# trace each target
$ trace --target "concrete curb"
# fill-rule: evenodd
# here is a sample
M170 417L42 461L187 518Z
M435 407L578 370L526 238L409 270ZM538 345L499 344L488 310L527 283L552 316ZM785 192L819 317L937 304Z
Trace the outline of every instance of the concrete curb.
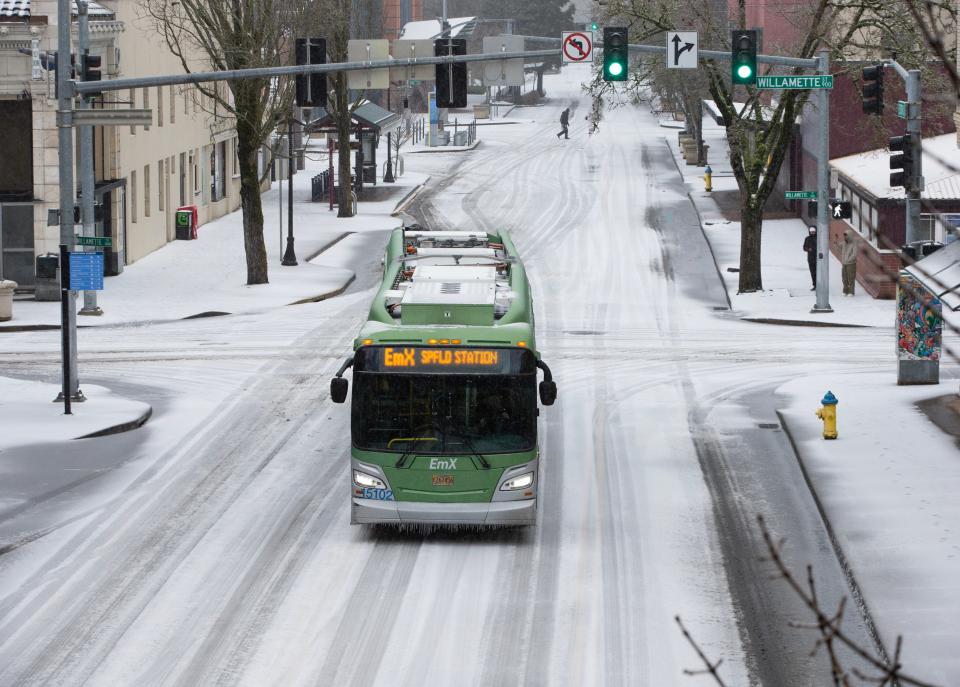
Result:
M108 427L104 429L100 430L77 437L73 440L92 438L106 436L120 433L136 429L144 425L152 415L152 407L148 405L145 411L137 418L133 420Z
M415 187L410 191L400 200L390 215L395 217L405 210L408 205L412 202L416 195L420 193L424 189L433 176L428 176L423 182Z
M332 240L320 248L304 260L304 262L309 262L336 244L355 232L348 232L350 231L342 233Z
M793 450L798 466L819 513L829 537L832 548L837 558L854 600L860 612L867 630L880 656L889 663L890 659L880 637L874 620L848 560L841 547L832 524L807 470L797 443L783 413L777 408L776 414Z
M33 325L24 325L0 326L0 333L5 332L15 333L18 332L35 331L56 330L60 330L60 325L40 324ZM81 325L78 325L78 328L85 328Z
M332 291L295 301L286 305L296 305L310 303L320 302L339 295L345 291L356 278L356 274L351 274L350 278L340 287Z
M415 150L407 151L407 154L419 154L442 153L456 153L467 152L475 149L481 143L480 139L476 139L473 144L465 147L458 147L451 149L447 146L442 146L420 150Z
M788 326L811 327L829 327L852 328L871 328L873 325L867 325L807 320L800 320L759 317L746 316L738 318L744 321L765 324L771 324Z

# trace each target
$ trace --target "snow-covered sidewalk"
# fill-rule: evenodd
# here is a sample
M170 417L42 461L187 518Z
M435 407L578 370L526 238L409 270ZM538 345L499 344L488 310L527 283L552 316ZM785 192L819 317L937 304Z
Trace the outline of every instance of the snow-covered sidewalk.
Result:
M241 214L239 210L199 227L197 241L172 241L123 270L123 274L107 278L97 300L104 313L101 317L78 317L79 326L96 326L181 319L207 312L230 313L250 312L338 294L353 280L354 274L335 255L349 249L352 235L368 231L387 230L397 227L400 221L391 215L400 203L430 177L410 169L393 184L378 183L375 193L385 200L360 201L358 216L339 219L326 202L310 202L311 177L327 166L325 159L307 160L306 168L294 176L294 236L298 266L281 266L280 261L286 246L287 220L287 185L284 181L282 198L277 182L263 197L264 231L269 273L269 284L247 286ZM16 298L12 320L0 326L0 336L5 335L2 330L38 326L59 326L60 302L39 302L30 297ZM280 204L284 207L282 226L280 220Z
M944 413L951 413L938 397L948 395L956 399L956 379L941 383L938 387L897 387L894 370L870 374L857 373L799 379L777 389L779 414L799 454L803 469L852 573L885 646L891 651L899 634L905 639L902 661L910 672L936 684L960 685L960 664L956 657L960 631L960 501L956 498L960 479L960 453L956 439L946 434L921 411L921 404L939 405ZM821 422L815 415L819 400L828 389L838 397L838 439L823 440Z
M898 633L906 638L902 660L912 673L937 684L960 684L960 664L955 657L960 635L960 502L955 495L960 481L960 416L956 409L958 363L947 358L942 363L940 385L907 387L896 386L895 300L875 300L858 287L856 297L842 297L840 263L830 255L830 302L834 313L810 313L815 301L802 244L808 228L800 218L764 219L761 257L764 292L737 295L739 258L740 224L725 218L715 198L704 190L703 168L686 165L679 153L674 132L665 127L665 138L683 176L737 316L753 321L802 325L868 326L889 331L890 370L845 373L797 379L777 389L778 412L794 446L809 485L885 646L892 652ZM735 191L722 128L706 121L704 138L709 142L714 191ZM822 439L822 422L814 415L828 389L838 397L839 439ZM944 343L956 349L956 336L945 328ZM829 366L835 353L825 349L822 361Z
M665 128L667 142L687 186L691 200L696 208L735 313L742 318L799 323L893 327L895 315L895 301L874 299L860 287L852 298L842 296L841 264L834 255L830 256L829 272L831 313L810 313L815 301L806 259L802 246L808 231L807 224L799 218L765 219L763 223L762 252L761 260L764 291L750 294L738 294L740 238L740 223L726 219L714 196L705 191L704 168L685 164L676 141L676 134ZM724 129L708 120L704 120L704 140L709 146L710 165L713 170L712 188L714 193L736 191L737 185L730 168Z

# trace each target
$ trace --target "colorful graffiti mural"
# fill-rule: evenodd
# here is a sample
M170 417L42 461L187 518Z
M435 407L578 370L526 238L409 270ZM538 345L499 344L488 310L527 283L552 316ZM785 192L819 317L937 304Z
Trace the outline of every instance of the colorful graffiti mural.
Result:
M897 352L899 360L922 360L939 361L941 353L942 331L942 307L940 299L927 290L918 280L906 273L900 273L898 281L897 304Z

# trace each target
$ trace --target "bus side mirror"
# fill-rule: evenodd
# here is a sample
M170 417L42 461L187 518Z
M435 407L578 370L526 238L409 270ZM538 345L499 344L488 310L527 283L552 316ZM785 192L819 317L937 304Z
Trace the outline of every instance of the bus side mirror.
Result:
M331 385L330 392L332 400L336 403L343 403L346 399L348 388L348 380L342 377L336 377L331 380Z
M554 381L540 381L539 388L539 392L541 403L546 406L554 405L557 395L557 387Z

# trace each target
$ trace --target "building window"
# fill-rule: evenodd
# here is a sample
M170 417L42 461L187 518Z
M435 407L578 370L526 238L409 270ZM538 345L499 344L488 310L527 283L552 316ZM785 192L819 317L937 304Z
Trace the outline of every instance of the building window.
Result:
M226 142L221 142L213 145L211 151L210 157L211 165L211 201L215 202L224 198L225 194L226 162Z
M143 195L144 203L144 216L149 218L151 214L150 207L150 165L145 165L143 170L144 178L144 191Z
M135 100L135 89L131 88L129 91L129 100L131 109L135 109L136 105ZM130 126L130 134L135 136L136 132L136 126Z
M164 126L164 115L163 108L164 104L163 95L163 86L157 86L157 120L160 127Z
M165 164L163 160L157 162L158 176L158 210L162 212L165 208L164 188L165 184L164 166Z
M143 109L150 109L150 99L149 88L142 88ZM147 125L143 128L146 130L150 130L150 125ZM151 118L152 120L152 113Z
M170 101L169 103L170 121L171 124L175 123L175 113L176 111L175 104L176 87L171 85L169 93L170 93L169 97Z
M936 226L936 216L928 214L921 214L918 230L917 240L926 241L930 241L935 239L936 234L935 230Z
M137 175L134 169L130 174L130 215L132 223L137 223L138 216L137 209Z
M195 196L200 194L201 190L200 177L200 171L196 153L192 151L190 155L193 179L193 192Z
M186 206L186 185L187 181L186 178L187 174L186 157L186 153L179 153L179 167L180 171L179 184L179 206Z

